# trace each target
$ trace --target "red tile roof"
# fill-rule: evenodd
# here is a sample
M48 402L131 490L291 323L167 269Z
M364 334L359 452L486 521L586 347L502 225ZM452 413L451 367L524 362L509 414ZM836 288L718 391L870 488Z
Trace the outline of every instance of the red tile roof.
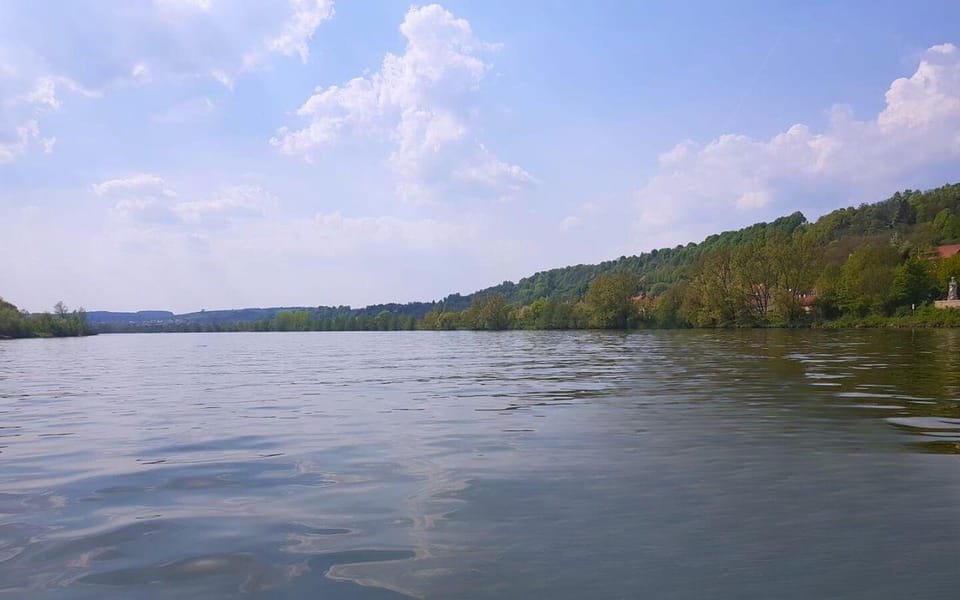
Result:
M942 245L937 248L938 255L942 258L949 258L958 254L960 254L960 244L953 244L951 245Z

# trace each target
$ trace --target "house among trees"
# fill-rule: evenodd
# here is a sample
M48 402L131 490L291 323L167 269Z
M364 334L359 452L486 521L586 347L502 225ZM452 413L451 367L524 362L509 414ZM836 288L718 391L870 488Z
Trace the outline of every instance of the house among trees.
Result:
M952 257L960 254L960 244L951 244L949 245L942 245L938 246L936 250L939 258L944 259Z

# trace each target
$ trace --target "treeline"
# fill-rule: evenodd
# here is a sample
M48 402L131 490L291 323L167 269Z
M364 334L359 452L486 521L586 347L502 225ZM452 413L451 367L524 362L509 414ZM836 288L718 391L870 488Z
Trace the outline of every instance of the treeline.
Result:
M248 330L257 331L391 331L416 329L418 321L414 316L394 313L386 310L382 310L375 315L346 313L331 317L325 317L310 311L283 311L279 313L272 319L266 319L249 324Z
M95 333L87 323L84 309L70 311L63 302L58 302L54 307L53 313L46 312L38 314L32 314L26 311L21 311L14 305L0 298L0 338L61 337L91 335Z
M106 311L94 311L87 314L88 322L99 332L175 332L277 330L386 330L409 329L412 323L418 322L431 310L437 307L448 309L469 307L471 299L455 294L440 302L419 302L380 304L357 308L345 306L288 307L254 308L202 311L180 314L164 311L114 312Z
M631 329L635 328L855 326L859 325L960 326L960 311L933 309L932 300L945 297L950 277L960 277L960 256L938 254L939 245L960 244L960 183L927 191L905 190L881 202L836 210L811 223L799 212L773 221L710 236L698 244L692 243L592 265L579 265L544 271L515 283L508 282L468 295L453 294L438 302L378 305L356 310L346 306L297 309L248 309L177 316L177 321L145 325L113 325L103 331L294 331L504 329Z

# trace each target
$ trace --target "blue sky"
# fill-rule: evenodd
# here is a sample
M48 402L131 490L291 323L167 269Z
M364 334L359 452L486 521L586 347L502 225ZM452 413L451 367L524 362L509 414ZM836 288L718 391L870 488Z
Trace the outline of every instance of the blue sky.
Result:
M960 163L960 6L955 2L448 2L441 5L321 0L273 0L254 3L219 0L158 0L137 2L25 2L0 4L0 256L0 295L29 310L44 310L60 298L72 306L114 310L165 308L177 311L267 305L331 305L438 299L568 264L593 262L685 242L800 210L812 219L833 208L883 199L897 189L930 187L957 180Z

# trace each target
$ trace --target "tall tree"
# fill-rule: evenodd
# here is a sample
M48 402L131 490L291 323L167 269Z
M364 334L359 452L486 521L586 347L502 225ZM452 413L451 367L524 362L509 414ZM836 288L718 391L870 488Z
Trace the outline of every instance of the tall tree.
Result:
M634 325L638 314L636 305L633 299L636 294L639 283L639 279L636 274L626 271L621 271L598 276L589 287L585 298L585 302L589 309L591 326L607 329L625 329Z

